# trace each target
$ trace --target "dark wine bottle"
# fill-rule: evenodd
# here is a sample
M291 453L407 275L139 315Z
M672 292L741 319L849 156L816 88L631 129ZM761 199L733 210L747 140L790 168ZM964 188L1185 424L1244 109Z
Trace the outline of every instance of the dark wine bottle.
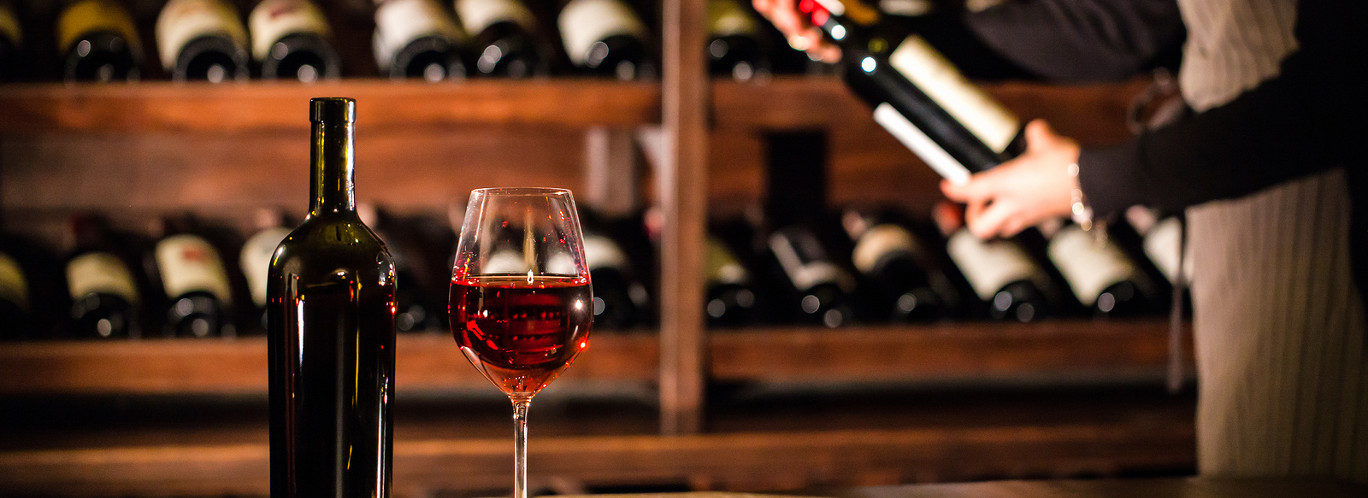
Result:
M621 0L569 0L562 8L558 17L558 26L566 54L580 72L591 75L614 77L621 80L631 80L651 78L656 75L656 64L648 42L649 34L645 24L633 9Z
M592 287L594 320L595 329L620 330L627 329L640 324L646 303L645 288L635 277L630 258L617 241L593 226L593 222L586 221L583 227L583 244L586 263L590 271Z
M373 48L381 73L395 79L418 78L433 82L467 77L470 72L464 53L469 38L448 12L435 0L385 0L376 7Z
M1154 298L1154 288L1143 271L1117 244L1115 239L1110 237L1096 237L1077 224L1068 223L1056 229L1041 230L1048 240L1046 250L1050 261L1059 272L1079 303L1096 316L1133 316L1152 310Z
M390 496L393 428L390 410L394 397L395 333L395 267L385 244L357 218L354 183L354 145L355 101L348 98L317 98L310 101L313 142L311 152L311 207L306 219L280 244L270 265L268 287L268 334L271 495L277 497L331 496Z
M999 238L984 240L972 234L964 224L960 212L946 207L935 212L936 223L946 237L946 253L975 295L987 305L989 318L1000 320L1015 320L1021 322L1030 322L1042 319L1051 312L1050 301L1045 290L1051 287L1050 277L1023 246L1015 240Z
M140 79L143 50L133 19L126 9L112 0L76 0L61 11L56 25L57 47L61 55L63 79L74 82L92 81L97 82L132 81Z
M708 38L707 52L710 75L728 77L738 81L747 81L758 75L768 74L770 70L757 21L739 0L708 0L707 6Z
M236 327L232 318L233 294L226 267L218 250L200 231L193 218L164 218L162 236L154 248L155 267L167 300L165 328L167 336L199 338L236 335Z
M72 219L70 228L76 248L65 264L65 274L72 303L69 335L79 338L117 338L140 337L143 331L141 314L142 294L126 256L122 254L105 220L89 215L78 215Z
M20 58L23 39L21 25L17 14L12 3L8 0L0 0L0 82L16 80L21 67Z
M1181 258L1184 223L1179 215L1161 216L1152 209L1141 206L1134 206L1126 211L1125 218L1130 227L1142 238L1141 245L1144 254L1170 284L1177 285L1180 265L1183 273L1188 279L1193 275L1192 258Z
M0 323L4 324L3 330L0 334L0 340L11 340L26 339L33 333L32 312L28 278L18 260L10 254L4 240L0 240Z
M728 243L718 236L710 235L707 239L705 267L705 314L708 325L718 327L731 327L748 324L755 318L757 307L757 295L755 291L752 273Z
M434 283L430 276L443 275L444 265L427 262L421 248L423 243L410 232L405 221L374 204L362 203L357 206L358 218L386 242L386 246L393 258L397 281L402 284L396 287L396 331L402 333L419 332L440 326L438 321L445 318L436 311L442 306L441 301L432 299L435 295L444 295L446 289L442 284L450 283L446 277Z
M252 56L262 79L290 79L308 83L327 78L338 78L341 74L341 60L332 38L332 32L324 12L314 3L308 0L262 0L250 13L248 21L252 42Z
M454 7L457 17L465 32L472 36L472 45L475 58L474 67L481 75L520 78L543 75L548 72L549 52L545 45L545 41L539 38L536 19L531 10L519 0L455 0Z
M156 22L155 33L161 65L174 80L183 81L187 80L206 81L216 83L233 80L246 80L249 76L247 46L248 35L233 5L222 0L169 0L162 9Z
M799 321L835 328L848 324L853 318L851 306L851 295L855 287L854 277L834 260L814 229L802 224L787 226L772 232L768 240L768 245L794 297L792 304L784 313L798 317Z
M963 182L973 173L984 171L1023 152L1025 145L1021 121L971 82L935 48L919 35L895 33L890 25L881 24L878 11L855 0L801 0L800 7L832 42L842 48L843 78L859 97L872 107L875 120L940 175L952 181Z
M940 318L947 313L945 302L933 287L926 268L931 264L923 243L894 213L848 209L842 215L842 225L854 244L851 259L862 280L861 293L869 297L861 301L875 311L871 314L877 318L911 322L928 321Z
M283 214L273 210L265 210L257 213L254 233L244 243L239 254L239 265L245 279L253 306L256 323L249 324L264 330L266 324L267 288L270 263L277 247L292 230L286 227Z

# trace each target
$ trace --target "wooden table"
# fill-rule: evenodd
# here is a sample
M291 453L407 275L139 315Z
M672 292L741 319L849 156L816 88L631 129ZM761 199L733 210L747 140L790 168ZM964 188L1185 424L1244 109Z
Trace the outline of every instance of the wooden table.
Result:
M1187 498L1271 498L1276 497L1359 498L1368 497L1368 487L1333 480L1317 479L1166 478L1156 479L1043 480L1039 481L997 481L973 483L916 485L861 488L833 493L838 498L995 498L1003 497L1024 498L1065 498L1069 497L1144 498L1178 497Z

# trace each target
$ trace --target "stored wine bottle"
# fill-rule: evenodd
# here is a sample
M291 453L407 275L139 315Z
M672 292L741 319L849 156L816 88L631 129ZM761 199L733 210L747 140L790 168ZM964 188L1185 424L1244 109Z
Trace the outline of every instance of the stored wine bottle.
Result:
M373 46L377 63L382 73L396 79L419 78L433 82L447 79L467 77L469 70L464 53L468 38L449 12L434 0L385 0L376 8Z
M267 288L270 263L277 247L292 230L284 225L284 214L271 210L258 212L254 232L243 244L239 257L239 264L244 276L255 311L253 315L257 316L258 323L253 325L264 329L266 325Z
M621 80L631 80L654 77L656 72L655 62L648 42L649 34L645 24L631 7L621 0L569 0L562 8L558 18L558 25L565 51L574 66L586 74L614 77Z
M1114 239L1109 237L1098 238L1076 224L1068 223L1057 229L1042 230L1047 239L1047 253L1051 262L1059 271L1073 294L1083 306L1097 316L1131 316L1149 311L1152 305L1153 287L1144 273L1116 243Z
M711 235L707 239L705 273L705 313L708 324L712 326L735 326L747 324L753 320L757 310L757 297L753 283L753 276L751 272L727 243L719 237Z
M213 244L196 230L195 222L188 217L180 219L164 219L161 239L156 244L154 250L155 263L167 301L165 329L168 336L198 338L235 335L236 329L232 319L232 288L223 259Z
M585 259L591 275L595 328L623 330L639 324L645 303L645 289L635 278L629 257L617 241L589 226L584 226L583 241Z
M155 32L160 60L164 69L176 80L197 80L217 83L232 80L246 80L249 76L246 46L248 35L233 5L222 0L169 0L162 9L156 23Z
M940 208L935 214L936 222L947 238L946 253L962 275L974 294L987 305L989 318L1000 320L1006 319L1027 322L1039 320L1051 312L1048 298L1044 290L1051 285L1048 275L1021 245L1013 239L999 239L983 240L972 234L964 224L960 213L951 208Z
M475 58L474 68L482 75L521 78L546 74L549 56L544 41L538 38L536 19L531 11L519 0L455 0L454 7L458 19L462 24L465 32L471 35Z
M77 0L64 8L58 18L56 29L58 54L61 54L63 78L68 81L92 81L97 82L134 81L140 79L143 50L132 18L127 10L113 0Z
M248 20L252 41L252 56L262 79L289 79L310 83L322 78L338 78L341 73L341 61L332 38L332 31L322 10L310 0L262 0L251 12Z
M402 220L373 204L362 203L357 206L358 217L381 238L386 241L386 246L393 258L397 282L401 284L397 286L395 295L397 307L395 322L397 331L402 333L423 331L428 328L440 326L438 320L442 318L437 311L441 306L440 300L434 300L431 296L445 294L438 289L446 290L425 277L440 275L444 266L426 261L420 248L423 244L410 233ZM442 283L450 282L445 278L441 278Z
M31 307L29 285L25 272L16 258L8 253L8 249L0 239L0 324L4 324L0 333L0 340L13 340L27 338L32 332Z
M861 287L868 296L866 303L879 318L913 322L933 320L945 316L946 308L944 301L932 287L926 268L929 264L922 242L902 223L889 213L847 209L842 216L842 225L854 244L851 258L864 283Z
M12 3L8 0L0 0L0 82L16 80L21 66L19 62L23 38L18 16Z
M384 243L357 218L354 185L354 145L355 101L348 98L317 98L310 101L312 129L310 210L303 223L280 244L270 265L268 287L268 334L271 494L276 497L333 496L390 496L393 428L390 407L394 398L395 294L395 265Z
M1184 275L1189 279L1193 274L1192 258L1182 258L1181 254L1183 250L1182 239L1184 227L1183 220L1178 216L1168 216L1160 217L1154 210L1141 206L1134 206L1126 211L1125 216L1126 220L1142 239L1142 251L1170 284L1177 285L1180 266Z
M117 338L140 337L142 333L142 319L141 314L142 294L128 262L119 250L105 221L89 215L79 215L73 218L70 228L75 244L75 249L65 265L67 285L72 301L69 335L80 338Z
M845 80L858 96L873 108L874 119L940 175L954 182L965 182L972 173L986 170L1021 153L1025 146L1021 121L967 79L933 47L917 34L905 35L892 33L891 27L881 24L878 11L855 0L801 0L800 7L842 51Z
M815 231L805 225L790 225L773 232L768 239L768 245L783 275L796 296L790 313L801 321L835 328L848 324L853 318L850 302L855 285L854 277L835 262Z
M712 75L728 77L738 81L747 81L759 74L767 74L769 69L757 22L738 0L708 0L707 6L708 38L707 50L709 71Z

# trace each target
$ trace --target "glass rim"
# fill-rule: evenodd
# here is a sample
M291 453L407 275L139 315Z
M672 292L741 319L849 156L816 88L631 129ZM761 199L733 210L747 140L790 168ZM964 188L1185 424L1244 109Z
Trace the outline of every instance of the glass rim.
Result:
M573 196L571 189L555 187L485 187L472 190L472 195L478 195L485 196L493 194L520 196L568 195Z

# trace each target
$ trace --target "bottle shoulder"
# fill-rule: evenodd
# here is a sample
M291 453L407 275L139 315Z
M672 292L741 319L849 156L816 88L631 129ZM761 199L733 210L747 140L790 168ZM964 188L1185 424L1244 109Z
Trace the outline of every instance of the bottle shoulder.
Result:
M272 269L285 269L289 267L303 272L306 266L336 266L340 264L372 264L393 271L394 263L392 255L384 242L376 233L355 217L341 216L319 216L310 218L293 230L278 246L272 259Z

